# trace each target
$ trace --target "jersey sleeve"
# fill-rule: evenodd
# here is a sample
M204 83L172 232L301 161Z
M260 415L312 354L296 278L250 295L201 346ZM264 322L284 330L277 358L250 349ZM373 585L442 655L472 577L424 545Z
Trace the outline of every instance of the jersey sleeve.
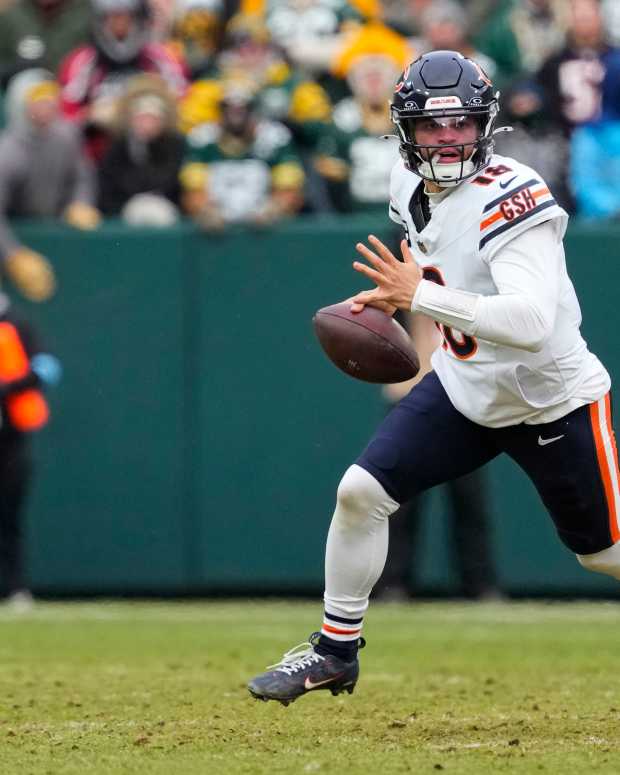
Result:
M555 219L558 239L563 238L568 220L567 214L557 203L545 181L534 171L528 168L523 167L515 174L505 173L493 186L489 187L489 196L483 205L479 228L479 251L483 260L489 264L499 251L513 239L534 226Z

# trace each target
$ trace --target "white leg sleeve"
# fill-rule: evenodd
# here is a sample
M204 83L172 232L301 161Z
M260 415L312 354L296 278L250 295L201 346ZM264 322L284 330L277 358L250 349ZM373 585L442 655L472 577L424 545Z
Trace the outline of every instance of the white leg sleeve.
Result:
M620 541L610 547L600 552L586 555L576 555L578 560L583 567L589 570L609 575L620 580Z
M400 505L387 494L379 482L363 468L354 464L345 473L338 488L337 503L329 531L327 542L325 568L326 579L325 602L326 612L349 618L362 617L368 606L368 598L385 565L388 547L388 518Z

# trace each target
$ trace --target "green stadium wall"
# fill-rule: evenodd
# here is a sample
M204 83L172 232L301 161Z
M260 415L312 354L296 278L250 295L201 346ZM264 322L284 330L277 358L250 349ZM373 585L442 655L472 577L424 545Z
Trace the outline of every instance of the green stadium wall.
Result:
M37 323L48 345L63 361L64 381L51 395L53 422L34 439L37 473L27 513L28 565L34 590L42 594L141 594L314 592L321 589L324 545L339 477L363 445L386 410L378 388L344 377L324 358L312 333L311 318L315 309L343 298L364 285L351 269L354 243L370 233L389 236L387 219L306 218L266 231L241 230L221 236L204 236L186 224L171 230L134 230L110 222L96 233L82 234L57 225L22 223L17 228L24 242L52 258L58 274L59 292L53 301L37 307L15 299L16 307ZM512 594L617 595L614 581L583 571L559 540L529 481L512 462L501 458L490 465L495 546L502 586ZM568 263L584 309L584 335L615 376L620 375L620 354L617 347L620 227L592 227L576 224L567 238ZM442 493L433 491L427 501L420 578L425 589L447 595L456 589Z

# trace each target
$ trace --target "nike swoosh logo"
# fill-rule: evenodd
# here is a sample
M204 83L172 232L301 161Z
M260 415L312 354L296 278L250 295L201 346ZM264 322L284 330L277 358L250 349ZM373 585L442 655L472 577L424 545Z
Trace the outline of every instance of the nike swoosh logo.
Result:
M306 677L304 684L305 689L309 691L317 688L321 686L334 681L341 677L344 673L336 675L322 681L316 682L311 681L310 677Z
M538 438L538 445L543 446L564 438L564 434L558 436L546 439L543 439L540 435Z
M510 186L512 182L516 179L517 176L515 176L505 183L501 183L500 181L499 185L501 189L505 189L509 186Z

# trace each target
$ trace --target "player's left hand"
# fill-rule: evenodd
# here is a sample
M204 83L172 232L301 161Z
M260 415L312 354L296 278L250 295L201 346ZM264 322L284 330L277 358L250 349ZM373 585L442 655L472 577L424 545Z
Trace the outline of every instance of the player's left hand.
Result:
M362 243L356 244L356 249L372 266L356 261L353 264L354 269L363 274L376 283L377 288L367 291L363 291L352 297L352 312L361 311L365 305L380 306L377 302L392 305L398 308L409 310L419 283L423 276L421 270L416 263L406 241L401 241L402 262L398 260L386 246L374 235L370 235L368 239L376 253Z

